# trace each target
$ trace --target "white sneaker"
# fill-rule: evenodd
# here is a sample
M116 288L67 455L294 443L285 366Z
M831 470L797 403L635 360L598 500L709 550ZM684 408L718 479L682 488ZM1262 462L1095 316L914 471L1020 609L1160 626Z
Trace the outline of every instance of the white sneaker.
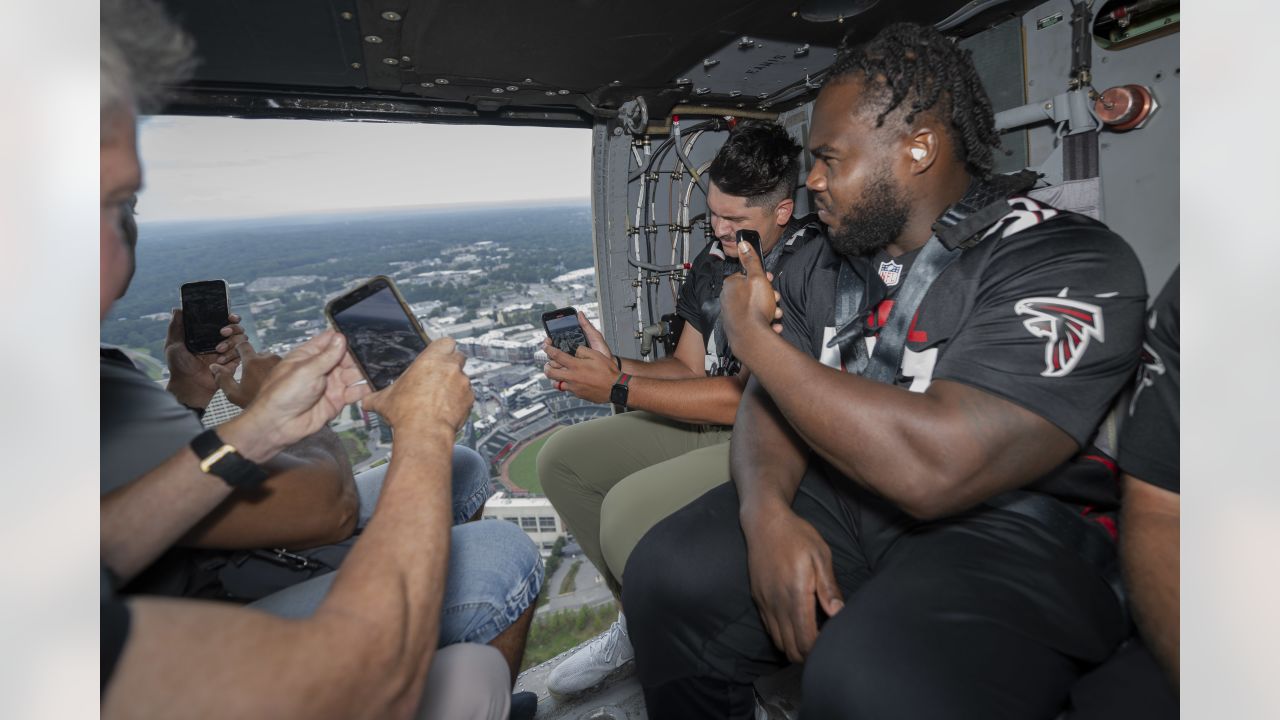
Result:
M603 633L564 659L547 677L546 686L549 691L562 696L568 696L580 693L599 684L611 674L634 658L634 650L629 640L624 616L620 613L618 619Z

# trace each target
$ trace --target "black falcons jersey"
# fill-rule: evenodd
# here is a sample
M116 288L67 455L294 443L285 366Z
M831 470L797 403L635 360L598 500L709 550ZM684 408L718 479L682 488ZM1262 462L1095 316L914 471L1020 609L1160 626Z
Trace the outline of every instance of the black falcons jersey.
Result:
M1105 226L1082 215L1058 211L1026 197L1009 198L1011 212L989 228L985 241L963 252L933 283L910 326L896 385L921 393L935 380L959 381L1020 405L1056 424L1085 449L1116 394L1130 377L1137 360L1146 295L1142 270L1131 248ZM842 259L826 242L810 244L797 253L779 283L785 339L827 365L845 370L839 349L826 346L835 333L837 280ZM1108 457L1085 450L1077 460L1036 481L1029 488L1102 510L1116 507L1115 465ZM883 252L871 259L856 259L869 290L858 311L867 317L864 340L870 350L891 309L897 289L904 284L918 251L894 258ZM1085 472L1067 471L1073 466L1085 467Z
M1180 491L1180 426L1179 395L1180 373L1179 318L1179 270L1175 271L1148 314L1146 338L1143 344L1141 360L1120 441L1120 466L1127 473L1146 482L1176 493Z
M737 375L742 367L731 353L719 323L720 295L724 278L733 273L742 272L738 260L725 257L718 240L713 240L695 257L688 275L681 288L676 307L676 313L699 331L704 341L704 370L709 375ZM824 237L825 228L817 219L816 213L800 218L792 218L784 229L779 241L764 257L763 263L766 270L775 274L775 284L789 258L812 238Z

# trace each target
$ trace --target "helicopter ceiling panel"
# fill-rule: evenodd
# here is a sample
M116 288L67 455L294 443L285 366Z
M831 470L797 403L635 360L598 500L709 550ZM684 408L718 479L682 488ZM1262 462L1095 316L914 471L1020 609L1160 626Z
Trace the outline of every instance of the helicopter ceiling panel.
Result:
M174 93L176 112L248 115L379 117L387 119L584 126L615 115L624 102L644 96L652 117L664 117L675 105L715 101L714 105L782 111L812 99L842 37L865 38L887 23L902 20L940 24L973 12L976 6L1012 13L1035 0L920 0L887 3L870 0L657 0L625 4L612 0L566 0L531 2L488 0L162 0L195 39L202 63L193 81ZM963 36L965 27L949 30Z

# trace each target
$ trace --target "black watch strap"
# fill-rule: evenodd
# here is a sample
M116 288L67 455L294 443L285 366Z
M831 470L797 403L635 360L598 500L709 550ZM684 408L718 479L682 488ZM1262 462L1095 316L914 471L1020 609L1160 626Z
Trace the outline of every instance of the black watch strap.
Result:
M211 428L199 434L190 442L190 446L200 460L200 466L203 472L215 475L231 486L236 488L257 486L267 478L267 473L257 464L245 458L232 446L224 442L217 434L215 430Z
M610 401L613 405L616 412L621 412L627 410L627 405L629 393L629 383L632 377L629 373L621 373L612 387L610 395Z

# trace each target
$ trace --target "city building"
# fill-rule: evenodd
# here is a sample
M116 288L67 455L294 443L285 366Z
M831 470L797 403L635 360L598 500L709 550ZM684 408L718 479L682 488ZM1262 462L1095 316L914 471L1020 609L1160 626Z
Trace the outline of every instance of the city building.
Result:
M538 546L543 557L549 557L555 540L568 532L550 501L544 497L513 498L500 491L490 497L486 503L483 515L484 519L499 519L514 523L527 533L533 542Z

